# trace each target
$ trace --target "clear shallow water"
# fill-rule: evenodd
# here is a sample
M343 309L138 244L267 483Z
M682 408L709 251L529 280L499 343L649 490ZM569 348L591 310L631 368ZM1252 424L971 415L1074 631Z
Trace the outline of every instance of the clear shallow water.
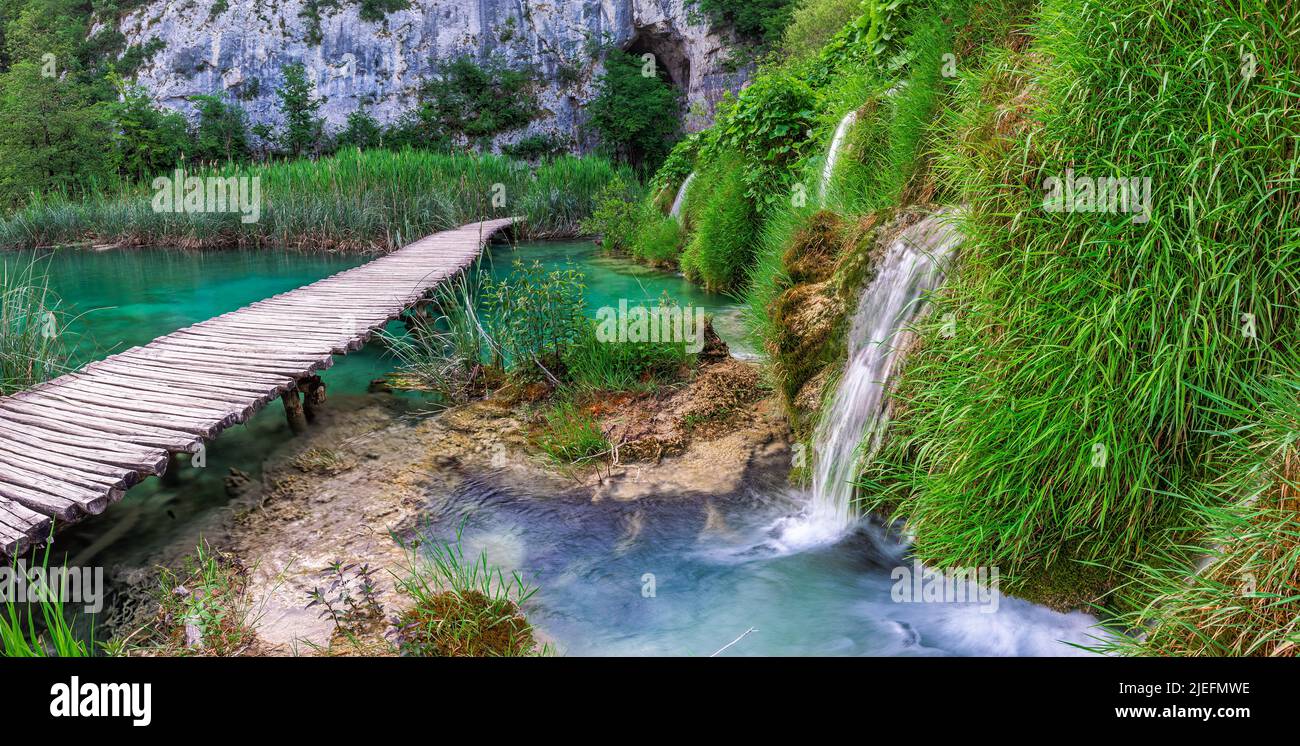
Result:
M436 519L424 530L432 541L453 541L458 527L467 556L475 559L481 551L507 573L517 569L538 591L529 604L529 617L562 655L710 655L744 635L720 655L903 655L1074 655L1083 652L1060 641L1091 644L1093 618L1081 613L1061 614L1012 597L1000 597L995 611L974 603L897 603L891 597L891 568L910 564L899 545L883 538L876 526L860 526L837 542L798 551L783 551L776 526L806 505L806 498L774 489L708 499L654 498L631 502L600 502L564 497L521 496L492 486L486 479L433 500ZM645 594L651 580L655 593Z
M604 306L617 307L621 298L631 306L641 304L654 307L665 293L679 304L702 309L714 317L715 330L738 357L754 357L754 351L745 339L738 302L730 298L706 291L689 282L681 275L633 263L622 257L605 255L592 241L557 241L520 244L517 250L509 246L496 246L490 256L489 271L496 280L508 275L516 261L531 262L536 260L549 270L573 267L582 271L586 277L586 293L588 312L594 317L597 309Z
M259 300L299 287L368 261L365 256L269 251L188 252L170 249L135 249L100 252L65 248L42 256L39 262L68 319L62 332L72 346L71 369ZM181 484L169 487L152 478L131 489L123 501L100 516L61 532L57 546L76 562L133 563L174 538L180 528L203 519L227 503L224 480L232 467L258 478L264 455L291 438L280 404L272 404L245 423L227 430L207 447L207 467L199 470L180 464ZM727 311L728 299L696 289L678 275L646 268L623 259L603 256L589 240L492 246L481 266L498 278L509 273L515 260L536 261L551 269L573 267L586 273L589 311L625 298L632 302L655 302L664 291L680 303ZM323 373L332 407L347 407L366 397L369 384L395 367L381 344L373 343L363 349L335 359L335 365ZM403 407L416 410L424 403L420 395L402 394ZM7 255L0 259L23 267L30 257ZM396 321L387 328L396 335L404 331Z
M756 627L722 655L965 655L1070 654L1058 639L1086 642L1090 617L1061 614L1005 597L994 615L964 604L899 604L891 601L889 569L899 560L900 548L861 528L841 541L799 551L782 548L779 526L808 508L806 498L776 485L756 493L689 500L658 498L632 503L596 503L556 495L514 495L475 484L452 495L435 497L433 534L449 540L465 514L467 549L486 548L492 562L521 572L541 589L529 614L564 654L709 655ZM163 249L111 252L63 251L46 260L52 286L76 317L66 332L76 340L75 362L81 364L358 264L365 258L269 252L186 253ZM122 503L60 535L58 546L72 564L135 564L227 504L223 480L231 466L257 476L263 456L290 438L280 406L274 404L245 424L230 429L209 446L207 469L182 469L182 484L171 488L154 479L132 489ZM726 315L735 311L728 299L702 292L680 277L602 256L590 242L560 242L493 248L489 269L499 276L518 258L556 268L573 265L587 273L589 307L655 300L666 290L674 299ZM332 406L341 407L366 395L367 383L392 367L378 344L337 360L325 374ZM647 573L654 575L654 596L643 596ZM719 323L723 339L736 340L736 332Z

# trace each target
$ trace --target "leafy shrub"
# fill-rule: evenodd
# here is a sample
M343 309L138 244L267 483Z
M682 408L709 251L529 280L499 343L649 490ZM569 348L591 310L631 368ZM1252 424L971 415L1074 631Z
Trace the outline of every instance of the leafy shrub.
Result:
M590 216L582 221L580 230L586 235L600 235L602 247L609 251L630 250L637 232L639 224L643 217L643 210L629 186L622 178L614 178L597 192L595 209Z
M785 29L781 44L782 50L791 57L802 57L816 54L825 44L853 20L862 15L863 0L802 0L793 8L789 25Z
M678 114L680 107L677 93L656 68L655 75L642 75L642 60L618 49L609 49L604 60L604 70L597 82L597 94L586 106L592 126L615 155L638 169L653 170L666 156L679 129Z
M718 159L717 148L730 150L742 156L739 167L743 175L746 196L759 213L776 202L789 200L788 188L798 174L798 166L810 141L809 134L816 118L817 102L814 91L796 75L781 68L755 79L720 116L715 150L708 154Z
M502 153L510 157L530 161L538 161L554 158L566 152L569 146L568 140L554 132L533 134L525 137L516 142L504 145L501 149Z
M583 274L573 269L546 271L538 261L528 264L516 261L511 275L498 281L486 280L482 292L492 337L500 347L512 372L527 377L543 374L554 383L558 383L564 353L584 332L589 322L584 315L585 303Z
M445 131L456 133L472 141L485 138L526 125L537 113L534 78L530 72L512 69L496 58L481 64L467 54L454 59L442 67L437 75L425 81L419 90L416 120L426 133Z
M717 25L730 25L742 36L757 42L768 42L777 40L790 20L791 10L795 0L698 0L699 7Z
M410 0L355 0L359 6L359 16L361 20L371 22L379 22L384 20L388 14L410 8Z
M701 145L700 133L692 133L675 144L664 161L659 167L649 185L651 194L670 189L674 189L684 181L695 168L695 161Z
M337 142L339 146L351 146L363 149L378 147L383 141L383 130L378 121L362 108L349 114L346 121L345 128L337 135Z

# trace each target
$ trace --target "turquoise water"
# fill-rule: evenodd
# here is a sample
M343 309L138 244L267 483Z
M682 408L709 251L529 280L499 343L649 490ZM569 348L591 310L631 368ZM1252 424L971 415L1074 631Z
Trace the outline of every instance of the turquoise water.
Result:
M752 350L745 340L737 302L727 297L705 291L689 282L681 274L671 273L630 262L625 258L605 255L590 241L564 241L522 244L517 247L499 246L493 250L486 265L492 277L499 279L509 274L516 262L538 262L548 269L576 268L585 274L587 308L591 316L600 307L618 307L620 300L626 300L629 306L644 305L655 306L665 293L680 305L702 309L713 317L716 331L737 356L752 357Z
M43 255L38 260L62 306L65 338L71 348L70 369L276 294L287 291L368 261L364 256L267 251L191 252L168 249L138 249L98 252L82 249L66 249ZM226 505L224 478L235 467L257 478L264 455L291 438L280 404L272 404L245 423L227 430L207 447L207 468L193 469L180 465L181 483L170 487L153 478L133 488L119 505L61 534L57 545L77 564L135 562ZM625 297L631 303L656 301L665 291L676 301L726 315L733 308L728 299L696 289L678 275L646 268L623 259L602 256L589 240L493 246L480 266L497 278L509 273L515 261L540 261L547 269L575 268L585 272L589 312ZM357 397L368 396L369 383L391 371L395 365L380 343L335 359L335 365L323 373L332 406L346 407ZM418 409L423 403L419 394L405 394L393 405ZM22 265L31 257L11 255L1 260ZM402 324L393 322L388 331L402 334Z
M592 501L587 494L518 494L493 484L494 474L485 472L449 494L429 493L427 531L432 539L452 541L460 530L470 557L484 550L493 564L519 573L540 589L528 606L530 618L562 654L583 655L1057 655L1078 652L1060 641L1089 644L1095 619L1079 613L1064 615L1010 597L995 603L898 603L892 574L911 565L903 546L871 524L857 525L834 541L794 550L782 543L783 527L807 510L808 496L782 483L751 485L739 493L687 499L665 494L632 502ZM95 252L62 251L44 260L52 284L72 319L65 332L74 345L73 363L81 364L359 264L364 258L267 252L193 253L163 250ZM280 406L275 403L243 425L232 428L208 445L205 470L180 465L177 486L148 479L105 513L59 534L58 553L69 565L140 567L159 547L193 541L205 522L229 504L222 481L232 467L258 477L263 456L291 438ZM509 272L514 260L538 261L548 268L574 267L586 273L588 311L620 301L655 303L665 291L675 300L734 320L735 308L728 299L700 291L680 277L601 255L589 242L565 242L493 247L483 268L497 277ZM324 371L332 407L352 407L366 397L367 384L393 367L380 344L371 344ZM423 406L419 394L383 400L404 410ZM723 323L718 332L734 346L738 330Z

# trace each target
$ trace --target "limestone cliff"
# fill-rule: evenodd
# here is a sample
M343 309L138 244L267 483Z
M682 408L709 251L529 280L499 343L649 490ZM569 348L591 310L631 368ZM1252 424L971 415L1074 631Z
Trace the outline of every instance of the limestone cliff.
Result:
M329 98L321 112L333 129L341 126L349 113L364 104L380 122L390 122L411 106L415 89L445 61L467 53L483 59L496 54L515 66L534 70L540 81L538 100L542 113L527 129L504 137L513 140L528 132L556 131L575 138L579 151L594 144L581 129L583 104L591 98L599 67L594 53L601 43L613 44L637 54L651 53L686 97L685 127L696 130L710 122L715 105L725 91L738 89L747 74L727 63L732 34L712 28L688 0L412 0L407 9L394 11L375 22L361 20L361 4L351 0L158 0L125 13L119 26L129 46L158 49L138 70L138 79L162 105L189 112L189 96L223 91L240 100L254 123L277 121L275 89L281 85L284 66L303 62L321 95Z

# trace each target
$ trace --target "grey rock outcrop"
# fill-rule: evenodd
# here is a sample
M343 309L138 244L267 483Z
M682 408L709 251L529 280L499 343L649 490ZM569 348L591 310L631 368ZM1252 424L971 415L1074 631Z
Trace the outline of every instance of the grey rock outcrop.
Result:
M379 22L362 21L357 0L337 0L328 8L319 0L157 0L125 14L119 25L129 47L160 46L137 71L137 79L160 104L190 113L189 96L223 91L241 102L254 123L277 123L275 90L283 83L282 68L300 61L326 101L321 111L331 129L340 129L349 113L363 106L380 122L392 122L410 107L420 82L436 72L440 63L467 53L482 59L496 55L514 66L531 68L539 77L538 103L542 112L527 128L501 137L504 142L532 133L555 132L574 139L576 150L587 151L595 144L583 128L583 105L591 98L600 69L596 51L605 42L638 54L650 53L684 95L686 130L706 127L722 94L741 88L749 70L729 65L730 31L713 29L686 0L410 0L409 8L392 12Z

